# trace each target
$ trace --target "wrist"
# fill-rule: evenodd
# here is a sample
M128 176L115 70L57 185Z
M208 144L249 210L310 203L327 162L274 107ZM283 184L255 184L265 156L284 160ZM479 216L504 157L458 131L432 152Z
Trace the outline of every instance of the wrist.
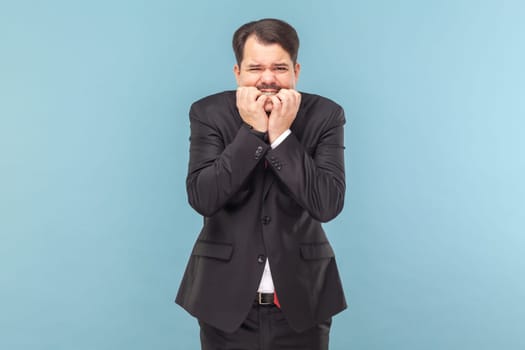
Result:
M269 129L268 134L268 138L269 142L272 146L275 144L279 145L278 144L288 136L291 132L289 128L288 129L276 131L275 130L271 131Z

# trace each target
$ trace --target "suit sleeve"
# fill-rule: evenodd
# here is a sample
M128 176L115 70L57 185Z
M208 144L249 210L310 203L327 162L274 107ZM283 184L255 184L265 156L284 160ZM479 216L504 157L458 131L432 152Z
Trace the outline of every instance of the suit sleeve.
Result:
M306 210L317 220L324 222L331 220L339 214L343 208L345 192L344 147L344 127L345 119L343 109L339 106L332 114L320 134L318 142L312 156L303 146L292 132L279 146L266 152L266 157L275 174L286 187L296 202Z
M238 191L249 177L270 146L258 135L245 126L240 126L238 131L231 143L227 145L218 127L212 123L212 116L205 115L193 105L190 111L190 126L191 130L190 143L190 155L188 175L186 181L187 194L190 205L203 216L211 216L225 205L230 198Z

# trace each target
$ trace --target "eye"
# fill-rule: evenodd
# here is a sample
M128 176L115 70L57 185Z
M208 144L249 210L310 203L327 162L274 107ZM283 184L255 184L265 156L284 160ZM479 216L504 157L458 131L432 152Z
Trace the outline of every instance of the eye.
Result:
M252 67L248 68L248 71L251 72L257 72L261 71L261 68L259 67Z
M284 72L288 71L288 67L284 66L278 66L274 69L279 72Z

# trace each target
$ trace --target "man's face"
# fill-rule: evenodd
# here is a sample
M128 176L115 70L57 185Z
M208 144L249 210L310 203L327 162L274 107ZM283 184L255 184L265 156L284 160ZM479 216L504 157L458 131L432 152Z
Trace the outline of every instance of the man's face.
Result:
M300 70L300 64L294 65L289 54L278 44L261 44L253 34L246 41L243 54L243 59L240 65L234 65L234 71L238 86L250 86L255 87L265 94L276 94L281 88L288 89L294 89L298 79ZM265 110L270 113L272 105L270 101L265 104Z

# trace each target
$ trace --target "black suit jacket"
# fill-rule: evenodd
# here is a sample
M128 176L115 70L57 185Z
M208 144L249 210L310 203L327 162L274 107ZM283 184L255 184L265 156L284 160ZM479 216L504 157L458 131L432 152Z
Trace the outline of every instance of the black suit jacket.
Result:
M332 248L321 225L339 214L343 207L345 191L343 129L345 121L343 109L332 101L316 95L303 93L299 111L291 129L292 133L273 150L262 135L250 129L242 120L236 107L235 91L229 91L207 97L193 104L190 111L191 132L189 169L186 186L190 205L204 217L204 223L194 247L175 301L197 318L223 331L232 332L240 326L252 305L263 272L265 259L269 259L273 280L282 310L291 327L298 331L309 328L346 308L346 303Z

